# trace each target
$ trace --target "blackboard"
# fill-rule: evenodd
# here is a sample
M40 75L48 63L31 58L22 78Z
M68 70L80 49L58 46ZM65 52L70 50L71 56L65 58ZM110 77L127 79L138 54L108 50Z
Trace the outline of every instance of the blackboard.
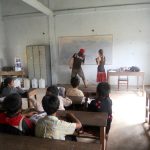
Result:
M94 65L96 64L95 59L98 55L98 51L99 49L103 49L105 57L106 57L106 64L112 64L112 49L113 39L112 35L92 35L88 36L69 36L59 37L58 41L59 43L59 64L63 65L67 65L69 60L72 56L74 53L78 52L80 48L86 49L85 50L85 54L86 58L85 60L85 64L90 65Z

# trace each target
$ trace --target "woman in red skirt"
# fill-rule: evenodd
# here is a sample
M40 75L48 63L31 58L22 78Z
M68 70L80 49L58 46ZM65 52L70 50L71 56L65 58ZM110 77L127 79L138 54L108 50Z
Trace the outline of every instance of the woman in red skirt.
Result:
M99 56L96 58L96 62L98 66L97 71L97 82L106 82L106 75L104 66L105 64L105 57L103 53L103 51L101 48L98 52Z

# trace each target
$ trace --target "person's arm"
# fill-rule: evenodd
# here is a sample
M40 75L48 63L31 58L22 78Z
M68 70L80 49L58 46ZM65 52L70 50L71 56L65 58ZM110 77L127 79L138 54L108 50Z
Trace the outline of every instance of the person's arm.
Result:
M74 54L69 60L69 68L72 69L74 61Z
M99 57L97 57L96 60L97 65L99 65L99 63L101 60L101 58Z
M22 90L20 87L16 87L18 93L21 94L23 94L27 91Z
M82 125L78 118L76 117L71 113L67 113L66 116L67 119L75 123L76 123L76 129L80 129L82 126Z
M72 100L67 97L63 98L63 103L65 107L70 106L72 104Z
M83 56L82 65L84 65L85 61L85 55Z

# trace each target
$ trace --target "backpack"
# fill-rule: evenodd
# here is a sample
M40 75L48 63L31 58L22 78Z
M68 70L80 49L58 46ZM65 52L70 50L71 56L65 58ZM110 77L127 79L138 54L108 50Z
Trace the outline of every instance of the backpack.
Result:
M136 66L132 66L131 68L130 66L130 71L133 72L139 72L140 70L140 68Z

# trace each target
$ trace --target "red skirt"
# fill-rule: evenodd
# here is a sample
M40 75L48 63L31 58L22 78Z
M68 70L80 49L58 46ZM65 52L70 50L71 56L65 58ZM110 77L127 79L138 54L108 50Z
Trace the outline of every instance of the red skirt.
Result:
M100 82L106 82L107 81L106 78L106 73L104 72L98 72L97 75L97 80L95 81Z

